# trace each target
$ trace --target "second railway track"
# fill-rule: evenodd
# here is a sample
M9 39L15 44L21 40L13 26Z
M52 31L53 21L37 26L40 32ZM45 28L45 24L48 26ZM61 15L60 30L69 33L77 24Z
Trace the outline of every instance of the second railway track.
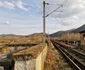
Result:
M65 58L67 61L68 59L69 64L75 69L73 70L85 70L85 55L84 55L81 53L73 49L69 48L66 47L59 44L54 41L52 41L53 44L55 48L59 50Z

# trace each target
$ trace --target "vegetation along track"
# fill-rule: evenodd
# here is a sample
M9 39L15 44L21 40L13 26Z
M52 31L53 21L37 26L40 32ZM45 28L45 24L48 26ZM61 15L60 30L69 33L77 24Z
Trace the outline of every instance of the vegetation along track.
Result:
M82 55L84 54L77 52L79 51L76 51L70 48L66 48L65 45L62 45L52 40L52 42L56 49L57 49L62 53L66 60L68 60L69 64L75 69L73 70L85 70L85 55Z

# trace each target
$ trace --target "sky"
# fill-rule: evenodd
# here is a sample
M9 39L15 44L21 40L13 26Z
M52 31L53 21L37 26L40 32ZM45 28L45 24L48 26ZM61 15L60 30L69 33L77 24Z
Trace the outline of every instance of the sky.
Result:
M34 33L38 33L43 32L43 17L42 19L43 15L43 0L0 0L0 34L11 34L24 35L28 35ZM51 12L57 8L61 5L63 5L63 7L61 7L57 10L51 14L47 17L46 18L46 33L51 33L49 34L62 30L66 30L79 27L83 25L84 23L85 25L85 0L45 0L47 4L48 2L49 4L50 5L46 5L46 15L47 15Z

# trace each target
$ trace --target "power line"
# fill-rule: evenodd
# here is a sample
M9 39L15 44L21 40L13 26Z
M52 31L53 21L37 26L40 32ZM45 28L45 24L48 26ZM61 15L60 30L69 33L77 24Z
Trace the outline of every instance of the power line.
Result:
M52 12L45 16L46 17L47 17L51 14L57 10L61 7L63 7L63 5L60 5L60 6L52 11Z
M45 31L46 27L45 29L46 22L45 24L45 18L47 17L60 8L64 6L64 4L66 4L67 0L66 1L66 2L64 1L66 0L64 0L63 4L62 4L51 12L47 15L45 15L45 6L46 4L49 5L49 3L45 3L47 2L43 1L43 43L45 43L45 33L46 29Z
M64 7L66 5L67 1L68 0L64 0L63 5Z
M66 5L67 1L68 0L64 0L63 4L62 2L63 7ZM61 12L61 13L64 12L63 8ZM60 13L60 15L59 18L61 15Z
M54 12L59 9L59 8L64 6L65 4L66 6L67 0L63 0L65 1L57 8L52 11L52 12L45 16L46 17L47 17ZM49 6L49 3L48 4ZM63 10L62 11L63 13Z
M45 15L45 5L49 5L49 3L46 3L44 0L43 2L43 43L45 43L45 36L46 26L46 22L45 24L46 19L45 18L47 17L57 10L61 7L63 7L63 4L58 7L52 11L52 12L47 15Z

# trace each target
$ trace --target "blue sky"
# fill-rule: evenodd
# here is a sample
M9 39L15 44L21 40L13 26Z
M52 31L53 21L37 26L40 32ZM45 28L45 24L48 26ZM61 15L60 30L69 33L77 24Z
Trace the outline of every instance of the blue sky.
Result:
M43 26L42 11L42 1L44 0L0 0L0 34L11 34L9 33L21 35L26 35L30 34L35 33L43 32ZM66 30L79 27L80 26L84 24L85 22L84 17L85 19L85 1L83 0L74 0L76 1L72 0L45 0L51 5L47 6L46 7L46 14L50 13L53 10L57 8L60 4L64 4L64 6L52 14L48 17L46 19L46 31L47 33L51 33L61 30ZM62 12L56 12L58 11L64 11Z

